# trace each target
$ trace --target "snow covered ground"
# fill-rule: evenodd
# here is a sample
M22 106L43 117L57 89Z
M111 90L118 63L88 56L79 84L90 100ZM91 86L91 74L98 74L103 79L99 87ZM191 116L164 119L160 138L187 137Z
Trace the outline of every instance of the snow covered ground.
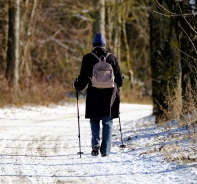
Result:
M90 154L91 149L90 140L91 140L90 133L89 121L84 118L84 104L79 105L80 114L81 136L81 144L83 153L81 157L76 153L79 151L77 115L77 109L75 104L66 104L61 106L41 107L33 107L29 106L20 108L8 108L0 109L0 183L3 184L40 184L81 183L94 184L92 183L125 184L192 184L197 183L197 163L183 164L179 164L175 162L167 162L158 150L165 144L161 142L162 137L165 133L163 128L154 124L154 117L150 115L153 108L149 105L121 104L121 120L124 143L128 146L124 149L119 148L120 143L121 145L118 119L114 120L113 140L112 151L109 157L92 157Z

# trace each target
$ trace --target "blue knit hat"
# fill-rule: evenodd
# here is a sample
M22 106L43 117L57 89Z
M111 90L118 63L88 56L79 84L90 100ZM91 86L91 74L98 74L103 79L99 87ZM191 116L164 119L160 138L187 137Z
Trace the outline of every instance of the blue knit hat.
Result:
M93 47L100 46L106 46L106 41L104 37L101 33L96 33L96 35L94 37L93 43Z

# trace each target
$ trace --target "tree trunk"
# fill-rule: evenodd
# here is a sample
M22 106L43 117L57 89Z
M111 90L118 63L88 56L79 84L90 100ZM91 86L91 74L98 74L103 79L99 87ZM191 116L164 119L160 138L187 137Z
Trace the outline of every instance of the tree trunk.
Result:
M7 55L6 57L7 47L7 41L8 41L7 37L8 31L7 32L8 28L8 3L9 2L5 1L6 2L0 1L0 8L1 6L0 15L1 19L0 20L0 36L1 34L0 41L1 48L0 51L0 77L1 75L5 76L6 61Z
M180 81L181 75L180 58L180 54L173 45L177 45L177 41L174 26L173 28L174 22L173 18L169 18L152 12L150 15L150 32L151 58L152 78L153 82L152 83L153 109L153 114L157 115L158 118L161 115L168 115L172 116L166 118L175 118L174 116L179 117L180 113L181 105L181 94L180 96L181 88ZM167 5L164 0L160 1L160 5L167 9ZM157 8L155 9L158 13L161 10Z
M189 99L191 96L196 95L197 85L197 71L196 73L197 65L197 29L196 24L197 26L197 20L196 15L192 15L192 13L196 12L195 6L194 1L189 1L189 5L188 2L179 2L173 1L173 5L174 10L177 14L181 14L183 16L178 16L176 19L176 31L178 39L180 51L181 51L181 55L182 77L182 95L184 99L184 101L187 101L194 100L195 105L197 101L196 97L191 97L195 99ZM187 16L184 15L187 14ZM183 107L186 108L188 107Z
M130 49L127 37L126 24L126 20L128 17L128 15L127 15L129 11L127 11L127 4L123 4L122 13L122 28L123 36L126 52L126 64L129 78L130 86L132 89L134 80L133 77L133 71L131 69L131 62ZM123 3L123 2L124 1L120 2Z
M20 69L19 71L21 75L19 76L25 78L27 83L29 83L29 78L31 77L32 73L32 60L30 51L31 47L32 37L35 33L34 25L35 23L34 19L35 13L37 6L37 0L32 0L31 2L27 1L24 7L25 11L21 19L21 29L20 31L22 38L20 39L23 44L22 43L21 50L21 55L23 56L21 59Z
M102 33L105 37L105 0L95 0L95 6L97 6L97 11L96 9L95 15L96 19L93 26L93 31L95 35L98 32Z
M113 30L114 24L112 12L113 10L112 6L113 2L112 0L108 0L107 3L107 27L106 36L108 39L108 44L107 42L108 49L112 51L114 47L113 44L113 37L112 39L113 34Z
M19 81L19 73L18 69L19 63L19 45L20 19L20 0L16 0L16 1L9 0L9 18L8 41L7 60L6 76L9 83L9 85L12 89L13 87L15 91L17 91L19 87L18 83Z

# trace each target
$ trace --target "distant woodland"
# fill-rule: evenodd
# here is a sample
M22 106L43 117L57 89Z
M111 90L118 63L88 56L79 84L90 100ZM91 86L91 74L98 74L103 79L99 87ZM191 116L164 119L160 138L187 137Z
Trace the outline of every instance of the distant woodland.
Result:
M197 71L197 0L83 0L0 0L0 103L1 106L12 104L20 105L27 104L47 104L53 102L67 101L74 92L72 85L74 79L78 76L83 55L91 51L93 38L95 33L100 32L105 35L108 50L114 54L120 63L121 68L125 77L124 85L121 90L121 97L123 102L138 103L153 103L153 113L158 117L162 116L168 119L172 119L188 112L192 112L196 109Z

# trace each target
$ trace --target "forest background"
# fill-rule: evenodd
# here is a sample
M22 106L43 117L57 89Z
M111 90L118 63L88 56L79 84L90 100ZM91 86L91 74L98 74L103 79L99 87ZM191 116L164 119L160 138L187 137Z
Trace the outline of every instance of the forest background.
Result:
M116 55L120 63L125 79L124 85L121 90L121 98L122 102L142 103L153 103L153 114L169 119L178 118L189 112L194 112L196 108L196 91L197 83L196 79L197 41L197 0L86 0L82 1L78 0L0 0L0 85L0 105L3 106L10 104L22 105L27 104L39 104L46 105L52 102L69 101L69 97L75 94L72 84L79 73L83 55L91 51L93 38L95 33L100 32L106 36L108 50Z

